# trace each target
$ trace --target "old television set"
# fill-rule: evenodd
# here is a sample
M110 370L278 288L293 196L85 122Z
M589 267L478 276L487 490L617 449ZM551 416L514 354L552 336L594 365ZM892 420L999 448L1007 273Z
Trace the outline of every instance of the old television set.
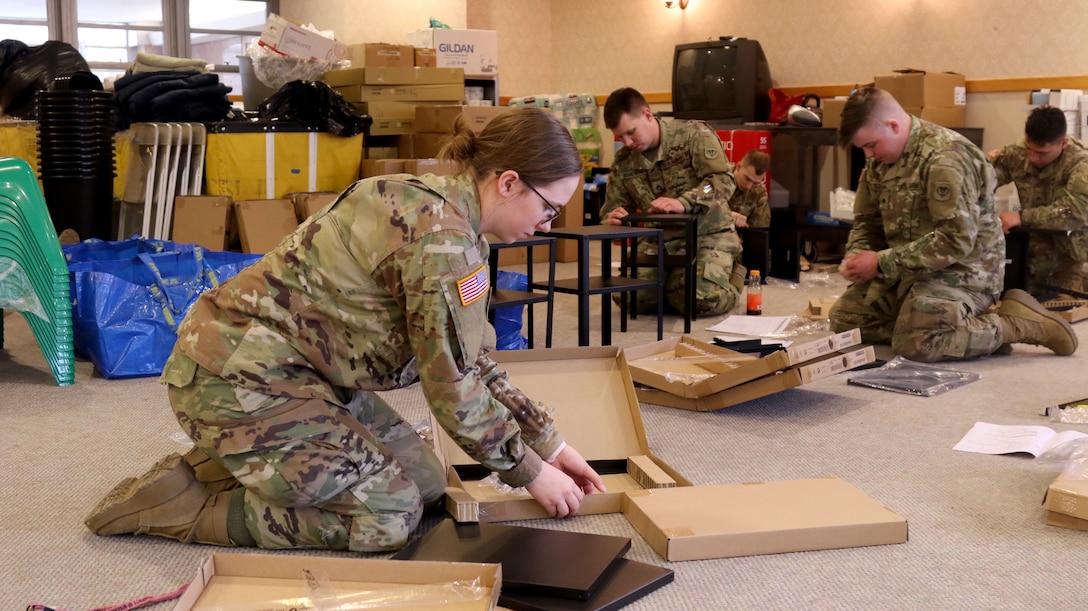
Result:
M736 124L767 121L770 111L769 91L772 86L768 62L759 42L751 39L722 36L717 40L676 45L673 64L672 83L672 114L675 118L701 120L727 124Z

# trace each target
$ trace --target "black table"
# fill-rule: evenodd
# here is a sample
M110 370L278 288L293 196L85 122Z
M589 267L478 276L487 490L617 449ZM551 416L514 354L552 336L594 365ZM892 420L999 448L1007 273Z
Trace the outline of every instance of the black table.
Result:
M591 295L602 295L602 345L611 345L611 293L653 289L658 290L658 339L663 338L663 323L664 283L658 280L664 278L664 247L663 230L658 228L634 227L605 225L581 227L553 228L551 232L544 234L559 239L578 239L578 275L576 279L555 280L554 292L578 295L578 341L580 346L588 346L590 333L589 304ZM658 241L658 270L657 279L643 279L612 275L611 240L635 239L655 236ZM590 244L593 240L601 242L601 273L593 276L590 269ZM626 318L622 322L625 328Z
M489 266L493 286L488 315L490 323L495 324L495 310L502 307L527 306L528 327L527 331L528 347L533 349L535 333L533 305L537 303L546 303L546 324L545 347L550 348L552 344L554 283L556 256L555 238L543 235L539 235L519 239L512 243L489 242L490 248ZM527 264L526 273L529 291L520 291L512 289L501 289L497 287L499 260L499 251L506 248L525 248L527 252ZM535 283L533 271L535 260L533 253L533 246L548 247L549 253L548 281L544 283ZM546 291L541 294L538 289Z
M691 334L691 323L696 317L697 260L698 248L697 234L698 224L698 214L636 213L625 216L621 221L624 225L636 225L641 226L645 223L664 225L681 225L683 230L685 243L685 255L665 255L664 263L666 270L682 266L685 271L685 289L684 334ZM656 258L649 255L639 255L635 249L624 249L624 254L631 250L634 254L625 254L622 264L623 269L632 269L632 275L637 277L637 268L657 266ZM662 285L666 282L666 278L659 276ZM637 315L632 308L632 319Z

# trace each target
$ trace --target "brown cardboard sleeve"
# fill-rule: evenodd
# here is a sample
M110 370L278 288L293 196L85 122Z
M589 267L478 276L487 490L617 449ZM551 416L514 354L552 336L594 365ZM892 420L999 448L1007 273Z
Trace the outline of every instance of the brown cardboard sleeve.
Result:
M506 351L493 353L492 358L508 373L510 381L532 399L553 408L556 427L571 446L578 450L587 461L626 461L633 457L642 457L636 463L648 461L661 470L655 479L662 481L661 472L671 479L674 486L691 486L690 482L650 451L638 403L622 353L617 347L583 347L562 349ZM458 468L477 464L436 425L434 431L436 452L448 468L447 507L450 514L460 521L502 521L545 518L547 513L526 491L499 490L484 480L464 481L458 474ZM633 473L616 473L603 476L608 492L590 494L583 499L579 515L621 512L623 491L644 489L638 479L645 479L646 469Z
M875 87L888 91L904 107L950 107L966 105L966 81L964 75L950 72L929 72L908 68L893 71L893 73L874 77Z
M1088 479L1074 477L1063 472L1049 486L1044 497L1043 506L1049 511L1084 520L1088 520Z
M464 78L464 70L459 68L381 67L354 67L329 71L324 74L324 82L333 87L346 86L363 84L368 85L422 85L463 84Z
M297 228L298 222L292 201L288 199L267 199L263 200L240 200L236 202L234 208L238 224L243 253L265 254L275 248L283 239Z
M866 346L833 354L818 360L776 372L710 395L695 397L678 396L670 392L649 388L637 387L636 392L639 400L648 403L695 411L714 411L796 387L875 361L875 353L872 346Z
M292 202L298 222L301 223L322 209L327 205L338 199L340 192L301 192L287 195Z
M402 102L433 101L461 103L464 99L464 82L455 84L447 84L363 85L357 84L332 87L338 92L349 102L397 101Z
M232 608L258 609L311 608L308 601L312 586L305 582L306 573L329 581L339 595L389 590L392 584L398 585L451 583L456 581L473 582L480 587L480 598L430 606L412 606L417 609L469 611L493 609L497 603L502 583L501 564L393 560L237 553L213 553L198 569L195 576L174 606L174 611L197 611ZM296 607L282 604L284 600L293 600Z
M907 520L843 480L828 478L683 487L627 492L624 501L624 513L632 525L661 556L670 561L694 560L903 543L908 539Z
M760 358L696 340L688 336L669 338L658 342L624 349L634 382L686 398L706 397L786 368L819 358L825 357L861 343L860 329L852 329L814 340L794 344L785 349Z
M353 67L413 67L414 61L414 48L410 45L404 45L384 43L361 43L347 46L345 58L351 61Z
M173 219L172 240L182 243L194 243L209 249L217 251L225 250L231 217L232 198L228 196L177 196L175 200Z

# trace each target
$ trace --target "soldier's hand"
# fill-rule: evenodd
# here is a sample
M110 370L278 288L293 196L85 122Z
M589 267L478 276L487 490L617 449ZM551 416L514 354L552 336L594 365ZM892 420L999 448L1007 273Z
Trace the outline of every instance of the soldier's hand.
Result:
M684 203L677 199L666 197L659 197L650 202L650 212L655 213L672 213L677 214L685 212Z
M578 511L584 493L581 487L568 475L556 467L544 462L540 473L531 483L526 486L527 491L537 500L552 517L563 518L574 514Z
M1003 232L1006 234L1010 233L1011 228L1019 226L1022 224L1021 212L1017 211L1011 211L1007 212L1002 212L998 214L1002 225Z
M605 224L612 225L620 225L622 219L628 215L628 212L625 208L617 207L610 212L605 218Z
M877 255L876 251L866 250L846 256L839 267L839 271L846 280L857 283L871 280L879 275L879 269Z
M748 227L747 221L747 217L744 215L739 213L735 212L731 212L736 227L744 228Z
M595 491L602 492L607 492L601 477L572 446L566 445L552 464L572 478L585 494L591 494Z

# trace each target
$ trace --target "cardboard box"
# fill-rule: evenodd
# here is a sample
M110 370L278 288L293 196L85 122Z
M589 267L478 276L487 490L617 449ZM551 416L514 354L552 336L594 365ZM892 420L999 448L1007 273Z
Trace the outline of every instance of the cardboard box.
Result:
M644 490L646 485L691 486L690 482L650 452L638 403L622 351L617 346L559 349L504 351L492 353L492 357L509 375L510 381L528 396L553 408L556 425L568 442L600 471L609 492L584 497L579 513L583 515L621 512L624 490ZM502 521L545 518L548 514L525 490L503 492L482 481L469 479L467 473L483 470L470 458L436 424L434 428L436 452L448 468L447 509L458 521Z
M451 160L443 159L428 158L424 159L415 159L405 160L405 172L417 176L424 174L433 174L442 176L455 174L459 172L460 168L459 164Z
M464 71L459 68L380 67L372 67L368 66L326 71L323 78L327 85L334 87L364 84L369 85L423 85L446 84L464 84Z
M321 210L326 206L339 198L339 192L305 192L289 194L289 198L292 202L298 222L301 223Z
M683 397L661 390L640 387L635 390L640 401L670 407L695 411L715 411L796 387L852 369L877 360L872 346L866 346L831 355L816 361L782 370L711 395L700 397Z
M1084 531L1088 531L1088 520L1074 517L1052 511L1046 511L1046 524L1051 526Z
M966 105L966 83L964 75L950 72L936 73L907 68L894 71L892 74L877 76L873 79L876 87L890 92L903 107L953 107Z
M413 154L413 158L433 158L438 156L445 145L452 140L452 133L417 132L413 136L414 145Z
M193 243L215 251L222 251L226 249L232 203L232 198L228 196L177 196L174 202L172 240L182 243Z
M436 49L436 67L462 67L467 76L492 76L498 74L498 53L497 32L493 30L480 30L429 28L407 33L409 42L419 48Z
M414 66L414 48L410 45L403 45L384 43L363 43L346 46L345 59L350 60L353 67L394 67L409 68Z
M368 136L381 136L404 135L415 133L415 129L414 120L392 119L374 119L368 131Z
M400 174L405 173L405 164L407 160L403 159L364 159L361 165L361 174L362 178L366 178L394 174Z
M852 329L815 340L795 344L761 358L696 340L688 336L674 337L650 344L624 349L634 382L683 397L693 398L705 397L773 373L791 366L831 355L842 350L861 343L860 329Z
M501 564L478 563L384 560L375 559L234 553L213 553L198 569L195 576L174 607L174 611L195 611L230 608L305 609L317 608L309 598L312 586L307 584L305 576L308 572L320 581L327 580L337 595L372 592L387 593L397 586L476 581L481 588L479 599L444 603L411 605L413 609L464 611L494 609L502 586ZM357 603L375 603L379 601L360 599Z
M433 106L415 106L415 126L417 132L438 132L451 133L458 117L464 117L466 123L474 132L479 133L495 117L509 110L509 107L497 107L462 105L437 105Z
M965 127L966 107L906 107L905 105L904 110L910 114L939 125L947 127Z
M809 304L803 312L802 316L809 319L816 320L827 320L831 308L837 302L837 298L814 298L809 300Z
M830 128L839 128L841 125L841 115L848 97L837 97L835 98L823 98L821 101L821 107L823 112L822 121L822 126Z
M464 99L464 83L459 84L421 85L350 85L333 87L349 102L393 101L408 102L424 101L453 102L461 103Z
M273 13L269 15L258 42L259 45L270 49L282 55L311 59L318 59L332 61L339 61L345 59L347 50L346 45L301 27Z
M293 232L299 225L292 200L287 199L269 199L265 200L240 200L235 203L234 208L238 224L242 249L244 253L264 254L274 249L285 237Z
M1062 473L1051 483L1044 496L1043 505L1049 511L1084 520L1088 520L1088 479L1080 478Z
M437 59L436 50L432 48L414 48L414 64L418 67L437 67Z
M360 113L365 114L376 120L381 119L395 119L413 122L415 121L416 105L411 103L391 101L372 101L370 102L359 102L352 104Z
M839 478L826 478L688 487L626 492L624 513L632 525L661 556L670 561L694 560L903 543L909 539L906 519Z

